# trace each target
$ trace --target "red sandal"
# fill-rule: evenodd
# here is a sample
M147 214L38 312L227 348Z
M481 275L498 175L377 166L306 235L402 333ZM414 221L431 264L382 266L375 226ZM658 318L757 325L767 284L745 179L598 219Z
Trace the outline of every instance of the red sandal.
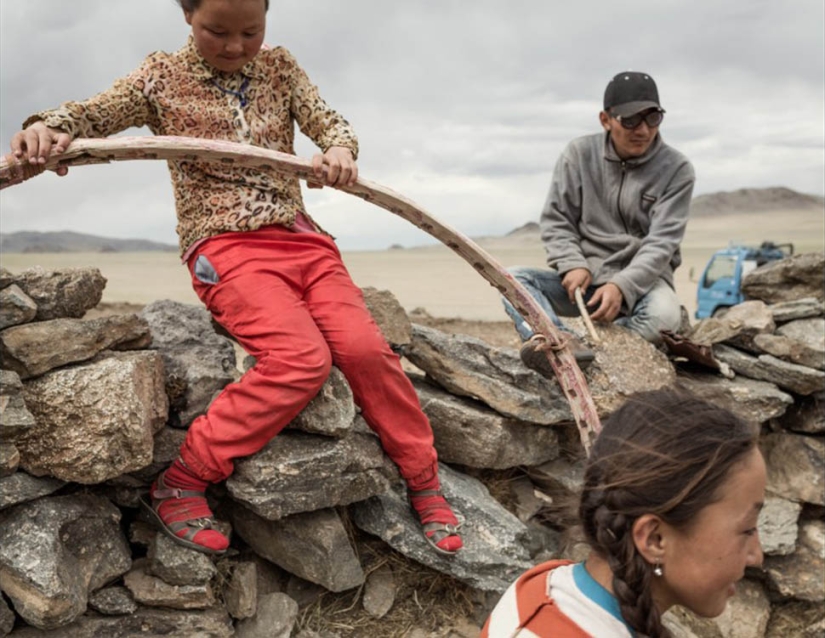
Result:
M164 471L157 479L150 489L151 505L143 501L144 506L154 519L161 531L182 546L208 554L223 555L229 544L228 538L216 529L216 522L205 498L205 492L201 490L189 490L166 487Z
M464 546L459 533L461 525L440 490L430 490L408 490L409 498L413 511L417 514L426 540L438 553L448 556L453 556Z

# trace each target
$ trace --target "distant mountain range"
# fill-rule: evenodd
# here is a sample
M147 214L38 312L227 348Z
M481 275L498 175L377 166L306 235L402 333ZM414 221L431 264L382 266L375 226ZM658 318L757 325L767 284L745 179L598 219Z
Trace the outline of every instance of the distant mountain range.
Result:
M166 252L177 252L178 246L140 239L118 239L85 234L69 231L49 232L21 231L12 233L0 233L0 253L52 253L81 252L104 253L157 251Z
M0 233L0 252L13 253L109 252L145 252L149 251L176 252L178 246L139 239L118 239L78 233L70 231L49 232L21 231L12 233ZM801 193L782 187L756 189L752 188L701 195L692 199L691 216L707 216L717 214L746 213L776 210L808 210L825 214L825 198ZM511 238L533 238L540 232L537 221L531 221L509 232L505 236ZM398 244L391 248L402 248ZM495 238L477 238L482 240Z

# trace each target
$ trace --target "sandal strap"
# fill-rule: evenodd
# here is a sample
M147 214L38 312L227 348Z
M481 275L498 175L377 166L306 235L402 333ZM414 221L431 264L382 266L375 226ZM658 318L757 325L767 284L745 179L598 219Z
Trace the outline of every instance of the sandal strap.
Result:
M203 518L192 519L184 521L171 522L166 524L168 529L177 535L177 531L186 530L182 538L191 542L199 531L210 529L214 529L215 520L210 517L201 517Z
M205 497L204 491L184 490L173 488L166 488L164 489L157 489L152 491L151 497L156 500L164 500L172 498L181 499L181 498L200 497Z
M418 491L408 490L409 496L411 498L423 497L438 496L443 496L443 492L439 489L437 490L422 490Z

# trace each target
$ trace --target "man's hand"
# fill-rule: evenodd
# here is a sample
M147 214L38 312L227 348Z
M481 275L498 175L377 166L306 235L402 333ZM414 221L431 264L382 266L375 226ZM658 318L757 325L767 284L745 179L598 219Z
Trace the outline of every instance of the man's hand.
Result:
M576 268L565 273L562 279L562 285L565 289L571 302L575 304L575 289L581 288L583 294L591 284L592 278L591 273L585 268Z
M15 134L11 141L11 149L14 155L18 160L27 161L31 164L43 165L52 154L58 155L64 152L69 145L72 139L70 135L61 130L47 127L41 120L34 123L26 129ZM61 166L54 170L60 176L66 175L68 171L67 167Z
M598 288L588 303L588 307L597 309L591 315L591 319L595 321L612 322L618 315L621 309L623 298L621 290L614 283L608 283Z
M354 185L358 176L357 165L349 148L342 147L331 147L323 154L316 154L312 160L313 172L320 183L335 187L350 186ZM318 183L308 183L308 187L313 188L320 187Z

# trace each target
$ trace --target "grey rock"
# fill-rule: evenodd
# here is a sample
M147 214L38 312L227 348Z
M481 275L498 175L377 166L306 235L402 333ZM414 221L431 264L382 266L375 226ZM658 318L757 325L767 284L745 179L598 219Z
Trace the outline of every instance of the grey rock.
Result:
M503 469L523 465L529 466L542 463L558 456L558 437L552 428L502 416L478 402L456 397L425 381L413 378L413 382L423 409L429 420L435 436L435 446L442 461L477 468Z
M798 341L782 335L773 334L771 335L758 335L754 340L754 346L761 353L766 353L786 361L818 369L822 369L825 364L825 357Z
M132 614L139 608L128 589L121 586L115 586L101 589L91 594L88 601L89 607L104 615L111 616L116 616Z
M283 593L273 593L260 598L258 604L258 612L254 618L243 620L237 624L235 638L289 638L296 622L299 610L297 603Z
M231 341L217 334L213 328L209 312L199 306L164 300L152 303L143 308L141 315L149 323L153 340L151 348L160 352L165 365L167 378L166 384L172 411L181 427L188 427L197 416L205 412L214 396L228 384L240 377L236 365L236 355Z
M132 570L124 576L124 583L138 603L152 607L163 607L182 610L207 609L216 603L213 589L209 584L193 585L171 585L162 580L147 573L148 559L137 559L134 564Z
M148 549L158 532L157 526L144 520L139 519L132 522L129 527L128 536L131 543Z
M362 602L364 610L371 616L375 618L382 618L388 613L394 604L397 592L397 587L392 569L388 564L384 564L370 573L366 580Z
M10 271L3 267L0 267L0 290L6 288L14 283L14 275Z
M825 522L818 519L801 523L797 549L794 554L787 556L768 556L764 562L764 568L768 575L771 585L783 596L811 602L825 602L825 580L822 575L825 571Z
M9 476L0 478L0 510L22 503L34 500L52 493L64 486L66 482L51 478L38 478L21 471L19 471Z
M22 432L32 427L35 423L34 418L25 403L23 396L23 386L18 374L12 371L0 370L0 441L12 441Z
M817 394L799 399L788 410L779 421L780 426L785 429L797 432L811 434L820 434L825 433L825 397L821 394Z
M774 607L765 638L821 638L825 633L825 606L818 603L809 603L796 601Z
M356 412L352 392L342 372L338 369L333 367L328 378L318 393L290 424L289 428L322 435L340 438L345 436L351 431Z
M787 555L795 552L798 533L798 519L802 508L800 504L780 497L766 495L764 506L759 515L758 526L760 540L764 554L769 555Z
M739 376L734 379L728 379L715 375L678 371L676 385L713 404L726 409L747 421L755 423L762 423L781 416L793 406L794 401L792 396L780 390L772 383Z
M771 355L761 355L757 358L725 345L718 344L712 347L715 358L727 364L738 374L755 379L766 381L797 394L806 395L825 390L825 372L783 361Z
M821 316L825 315L825 302L812 297L792 301L776 303L769 307L775 322L779 324L798 319L802 319Z
M11 475L16 472L19 464L20 457L19 452L15 445L10 443L0 443L0 479Z
M287 582L284 592L298 604L299 608L303 609L319 601L329 591L322 586L304 579L295 575L290 575Z
M558 385L525 368L515 350L491 347L481 340L462 335L449 336L440 331L413 324L413 343L403 350L405 356L442 387L453 394L481 401L501 414L532 423L547 425L574 421L568 402ZM588 384L598 412L602 417L617 409L632 393L671 385L675 380L675 372L667 357L635 333L618 326L601 326L600 331L602 342L595 350L596 359L587 372Z
M514 504L515 514L520 521L526 524L545 506L546 501L536 495L537 487L527 476L520 476L509 481L509 490Z
M70 364L90 360L105 349L140 349L150 344L151 338L146 322L136 315L119 315L90 320L70 319L57 319L27 324L10 328L0 333L0 359L4 368L17 372L22 379L38 376L56 368Z
M150 544L147 556L149 562L146 568L147 573L157 577L171 585L203 585L209 582L217 573L216 567L206 554L180 545L164 534L157 534Z
M321 585L331 591L341 592L364 583L364 573L352 547L345 529L337 513L333 508L293 515L276 521L267 520L242 506L231 507L230 514L235 531L256 553L286 570L306 580Z
M130 551L119 525L120 511L109 502L90 495L74 495L59 497L49 497L14 507L0 514L0 588L12 601L16 612L29 624L42 629L53 629L70 623L86 610L88 594L123 574L131 565Z
M560 458L526 470L530 479L543 493L552 498L554 502L561 503L574 500L579 496L584 480L584 459L572 461L565 458Z
M268 560L265 559L250 549L241 553L238 559L255 564L256 571L256 589L258 598L269 593L284 593L290 574Z
M0 595L0 637L6 637L11 631L15 622L15 615L6 603L4 598Z
M216 608L205 611L183 611L141 607L133 614L115 617L97 616L82 616L72 625L51 631L43 631L32 628L25 628L14 632L14 638L191 638L230 638L235 635L231 619L223 609Z
M733 306L720 318L710 318L699 321L692 329L689 337L693 342L709 345L724 342L753 351L752 341L757 335L773 333L776 328L771 311L765 303L757 300L752 300Z
M781 326L776 330L777 334L799 344L800 353L791 359L793 362L820 369L825 369L825 318L811 318L792 321Z
M527 538L527 528L492 498L486 488L478 481L454 471L442 464L440 470L442 490L456 513L468 522L460 529L465 547L455 556L445 557L435 552L425 539L420 527L411 510L403 482L396 483L390 492L350 506L350 511L357 526L367 532L379 537L397 551L427 566L452 576L480 590L503 592L517 576L530 567L529 555L523 545Z
M277 436L259 452L236 462L235 471L226 484L231 496L261 516L273 520L295 513L315 510L364 499L387 490L388 478L398 475L395 467L384 455L378 440L370 435L353 434L343 439L335 439L288 431Z
M766 459L768 475L768 491L793 501L825 505L825 439L788 433L770 434L762 439L762 448Z
M825 298L825 253L800 253L785 259L768 263L748 273L743 279L741 288L746 297L753 299L759 299L768 303L777 303L813 297L821 301Z
M387 342L393 346L401 346L408 345L411 341L411 323L403 308L391 292L370 287L366 287L361 289L367 307Z
M60 318L80 318L90 309L99 304L106 281L97 268L69 268L47 271L39 267L26 270L15 276L15 282L37 305L36 321L44 321Z
M258 580L256 564L252 562L240 562L233 567L223 589L223 597L227 610L233 618L240 619L250 618L256 615L258 594L257 584Z
M663 616L664 625L672 630L673 637L679 638L764 638L771 612L770 601L762 586L754 581L744 580L738 583L736 595L730 599L722 615L711 619L701 618L680 607L674 607Z
M153 434L163 426L167 413L167 401L163 386L163 362L156 352L143 351L130 353L116 353L92 363L53 371L41 377L28 381L24 387L24 398L36 421L36 425L17 438L16 442L21 454L21 466L28 472L37 476L48 475L65 480L86 484L94 484L146 466L152 461Z
M568 404L557 385L549 383L540 376L524 367L516 350L493 348L481 340L463 335L450 336L436 329L413 324L412 343L402 351L408 359L442 387L452 394L481 401L501 414L523 421L546 425L574 420Z
M0 330L13 326L26 323L34 319L37 313L37 304L16 285L13 284L0 290Z
M152 463L129 474L127 478L129 485L134 485L131 479L143 486L148 485L180 455L180 450L186 436L186 431L168 426L163 428L154 435ZM113 479L110 483L117 483L117 479Z

